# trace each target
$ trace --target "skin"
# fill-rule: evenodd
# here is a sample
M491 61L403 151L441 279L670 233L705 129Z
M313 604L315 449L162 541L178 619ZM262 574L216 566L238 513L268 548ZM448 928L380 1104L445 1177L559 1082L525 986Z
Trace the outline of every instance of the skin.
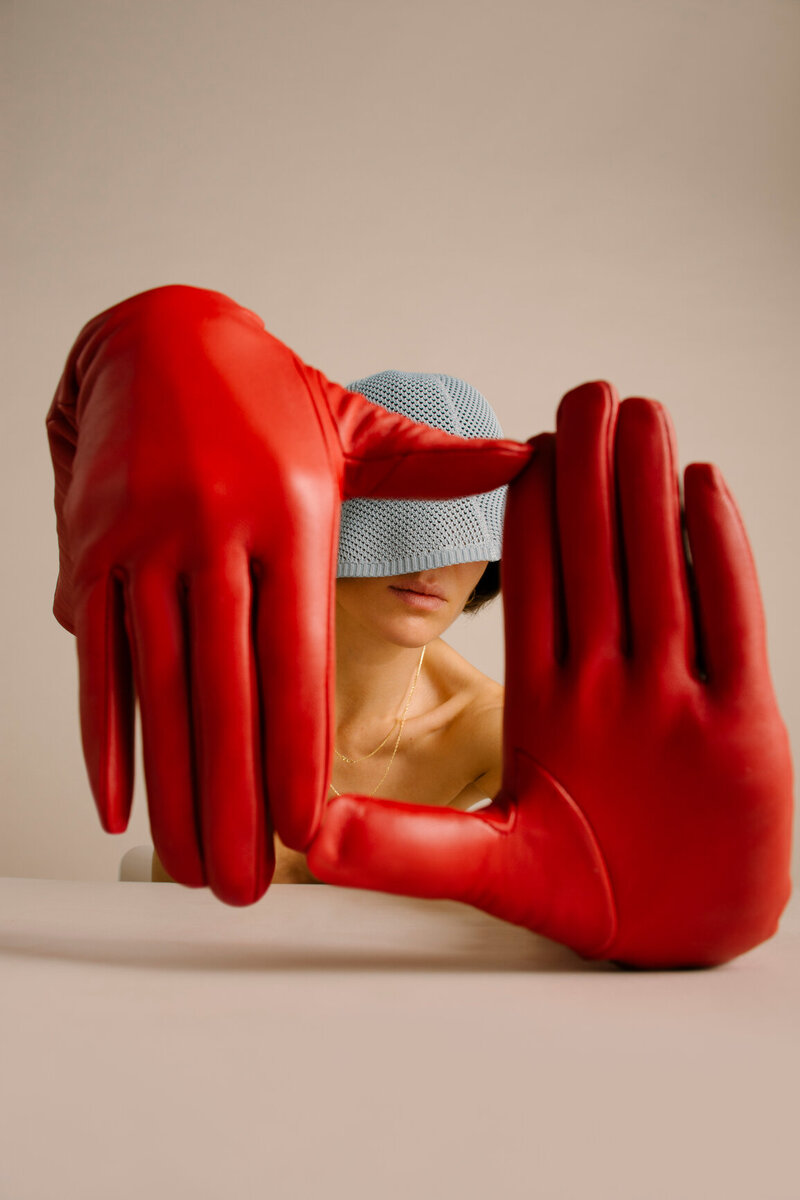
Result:
M340 792L360 793L403 802L466 808L481 798L495 795L501 784L503 687L476 669L441 638L458 617L488 563L480 561L435 568L398 576L336 580L336 750L352 758L371 757L350 765L333 756L332 782ZM284 845L275 835L276 867L273 883L318 882L308 869L305 855ZM433 586L442 592L445 601L435 610L417 608L398 590L416 587ZM423 645L426 649L422 668L409 705L400 741L385 780L377 787L391 759L402 713L409 696ZM170 881L154 850L152 880ZM371 753L389 733L380 751Z

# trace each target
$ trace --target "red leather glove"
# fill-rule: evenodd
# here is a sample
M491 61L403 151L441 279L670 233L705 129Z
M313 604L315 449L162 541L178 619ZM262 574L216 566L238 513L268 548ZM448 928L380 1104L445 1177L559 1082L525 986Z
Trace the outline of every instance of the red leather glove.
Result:
M57 620L77 637L82 741L88 776L104 829L122 833L128 824L133 791L135 692L139 699L148 801L154 844L169 874L188 886L208 885L221 900L239 906L263 896L274 871L273 828L287 846L304 851L322 818L331 753L335 703L328 663L333 661L335 577L341 500L353 496L443 498L491 490L510 480L531 458L531 446L510 441L456 438L394 414L328 380L265 330L262 319L216 291L168 285L140 293L103 312L85 325L71 351L45 423L54 467L60 567L53 608Z
M310 869L322 881L418 896L457 899L566 944L585 957L647 968L710 966L734 958L773 935L791 890L792 769L787 734L777 708L768 670L764 623L755 569L741 520L720 473L711 465L693 464L685 472L685 513L693 567L687 571L670 420L658 403L635 397L620 405L610 384L587 384L563 397L555 433L532 439L537 455L509 489L502 564L506 649L503 783L491 806L475 814L348 796L332 800L308 858Z

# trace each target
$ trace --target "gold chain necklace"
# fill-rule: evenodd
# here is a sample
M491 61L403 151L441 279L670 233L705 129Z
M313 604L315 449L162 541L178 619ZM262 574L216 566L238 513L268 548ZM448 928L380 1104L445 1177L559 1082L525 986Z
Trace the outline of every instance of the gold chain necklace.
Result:
M402 734L407 714L421 670L426 648L423 646L407 702L404 708L399 728L390 760L379 782L372 793L367 794L373 796L382 785L394 760ZM351 763L360 762L376 753L386 741L391 733L391 728L383 741L373 752L358 759L349 759L334 749L338 756L345 761ZM342 796L331 781L329 785L336 796Z
M389 730L379 745L370 753L359 758L352 758L341 753L334 747L334 752L339 759L349 764L355 764L364 761L373 756L381 749L391 735L399 718L395 718Z
M339 752L334 745L334 752L339 759L349 764L357 764L375 755L383 746L390 736L399 718L395 718L388 732L376 748L371 752L359 758L352 758ZM418 677L425 651L425 646L423 648L409 698L409 704Z

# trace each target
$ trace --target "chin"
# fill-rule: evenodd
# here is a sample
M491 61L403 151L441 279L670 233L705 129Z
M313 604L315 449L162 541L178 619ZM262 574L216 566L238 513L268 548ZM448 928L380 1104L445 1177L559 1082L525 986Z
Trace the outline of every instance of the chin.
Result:
M407 617L387 624L381 631L382 635L389 641L397 645L409 648L420 648L439 637L452 623L451 618L443 622L440 618L435 621L422 615Z

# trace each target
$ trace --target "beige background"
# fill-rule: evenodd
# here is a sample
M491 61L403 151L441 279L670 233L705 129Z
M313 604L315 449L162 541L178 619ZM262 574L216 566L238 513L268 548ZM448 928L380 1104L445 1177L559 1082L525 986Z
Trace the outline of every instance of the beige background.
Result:
M8 146L3 231L12 281L4 296L5 359L0 434L4 585L0 592L0 875L44 877L0 879L0 1199L302 1197L584 1200L789 1200L796 1197L800 905L796 899L777 937L715 972L626 972L580 961L565 948L464 906L340 889L277 885L248 910L229 909L204 890L114 882L122 852L150 839L140 763L131 827L115 839L99 829L80 750L75 644L50 613L58 558L44 417L72 340L88 317L134 292L173 281L220 289L261 314L270 330L341 382L388 367L453 372L483 389L510 435L521 439L550 426L562 392L594 377L667 403L677 426L682 461L711 459L721 464L744 513L762 578L777 695L798 748L797 371L799 4L796 0L231 0L0 0ZM448 638L488 673L503 678L500 604L473 624L460 622Z
M12 284L5 298L6 359L0 444L4 579L0 608L3 733L0 874L112 881L123 851L150 838L140 769L131 827L116 839L101 833L79 750L75 645L50 614L58 551L44 417L69 347L88 317L136 291L174 281L219 289L260 313L270 330L334 379L347 380L388 367L449 372L469 379L493 401L508 435L522 439L552 424L557 401L568 388L594 377L665 402L675 417L682 461L710 459L721 464L744 513L762 580L776 689L795 744L800 714L797 617L798 408L796 390L800 5L789 0L481 2L349 0L208 2L35 0L2 6L8 162L4 231ZM503 679L500 603L475 623L459 622L448 639L488 673Z
M483 1200L798 1200L797 1079L800 1074L800 921L795 907L777 938L713 971L623 972L606 963L588 963L561 946L461 904L326 887L274 885L258 903L243 910L221 905L209 891L150 884L0 878L0 1148L0 1196L5 1200Z

